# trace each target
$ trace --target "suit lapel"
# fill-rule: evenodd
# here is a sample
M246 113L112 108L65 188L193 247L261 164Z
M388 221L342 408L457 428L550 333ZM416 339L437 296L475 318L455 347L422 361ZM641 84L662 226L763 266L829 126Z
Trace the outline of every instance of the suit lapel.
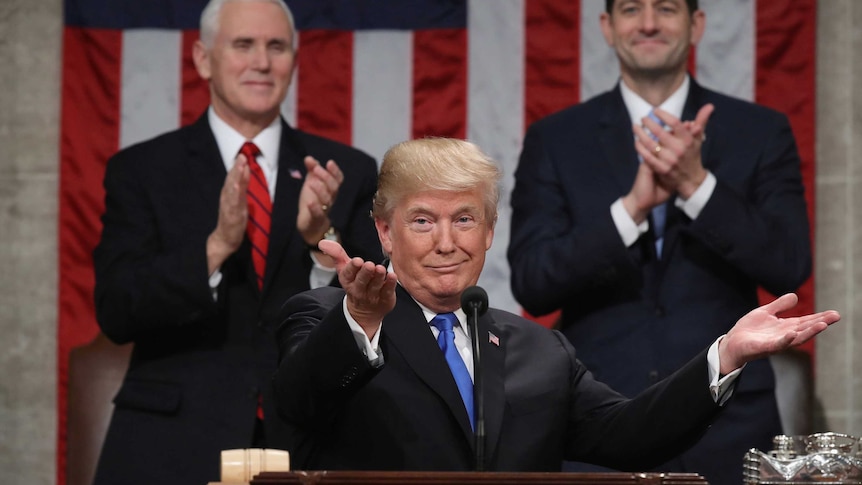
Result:
M488 460L494 455L501 431L505 402L505 390L504 386L505 374L505 351L506 337L496 325L490 312L480 317L478 324L478 339L480 347L481 367L481 373L484 392L485 442L486 465ZM496 344L491 341L496 338Z
M282 119L282 132L279 150L278 169L270 235L270 239L264 285L264 291L266 291L283 260L287 248L296 232L296 216L298 212L298 204L299 194L306 175L306 171L303 160L307 152L297 133Z
M218 207L221 190L227 173L215 139L209 125L206 112L188 127L188 167L194 188L203 199L206 207Z
M599 121L600 130L599 139L604 155L619 186L623 193L627 193L630 189L638 169L638 161L637 154L634 148L634 137L631 127L631 122L620 92L619 84L610 94L610 102L606 104L600 116Z
M469 419L461 397L444 356L435 340L422 311L409 294L399 285L397 289L397 301L395 309L383 320L383 336L403 357L406 363L424 383L440 396L458 422L466 439L473 446L473 433L469 423Z

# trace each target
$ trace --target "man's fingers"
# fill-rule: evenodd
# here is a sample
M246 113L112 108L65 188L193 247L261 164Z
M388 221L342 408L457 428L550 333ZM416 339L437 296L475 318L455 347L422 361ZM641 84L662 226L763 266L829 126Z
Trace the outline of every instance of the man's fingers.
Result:
M695 122L699 128L704 129L711 115L714 111L715 107L711 103L703 106L698 112L695 118Z
M368 288L372 283L376 275L376 266L373 262L367 261L357 267L356 268L356 275L354 279L355 284L362 290L367 292Z
M677 118L669 113L659 108L655 108L653 112L658 119L668 128L670 133L678 132L682 126L682 122ZM664 126L647 117L646 119L656 124L660 130L653 133L658 137L661 132L667 132Z
M337 189L343 181L344 177L343 173L340 169L335 161L330 159L327 163L325 167L326 171L329 173L335 183L335 189Z
M250 175L247 159L244 154L239 154L236 158L233 166L226 176L226 185L228 184L236 189L240 189L244 192L247 187Z
M303 161L308 172L308 173L312 173L315 167L319 166L320 165L318 161L312 156L309 155L305 157Z
M336 163L332 160L327 161L326 165L320 164L313 156L307 156L304 161L309 174L304 184L309 188L316 198L323 213L327 213L335 201L339 187L343 181L344 175Z
M343 247L336 241L324 239L318 243L318 248L325 254L331 257L335 263L337 271L340 273L348 263L350 259Z
M792 309L798 303L798 296L794 293L787 293L767 304L762 307L761 308L773 315Z
M827 328L828 326L826 323L821 321L814 324L803 329L795 331L795 336L791 344L793 346L801 345L809 340Z

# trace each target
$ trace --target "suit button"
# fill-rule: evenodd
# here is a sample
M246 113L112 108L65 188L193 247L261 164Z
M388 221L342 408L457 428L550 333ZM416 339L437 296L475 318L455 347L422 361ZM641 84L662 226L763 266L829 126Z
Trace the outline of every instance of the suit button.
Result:
M259 393L258 389L255 387L251 387L250 389L249 387L248 397L256 399Z
M654 311L656 317L664 317L666 313L664 308L661 306L656 306Z
M659 374L657 370L653 370L649 372L648 376L649 382L654 383L658 381Z

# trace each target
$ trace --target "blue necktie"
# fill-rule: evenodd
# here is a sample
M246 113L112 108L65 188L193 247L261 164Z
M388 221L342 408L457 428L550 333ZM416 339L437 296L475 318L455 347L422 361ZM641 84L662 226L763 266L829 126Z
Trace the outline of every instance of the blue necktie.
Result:
M451 370L460 393L469 417L471 428L474 428L473 384L466 365L457 349L455 345L453 326L459 323L454 313L445 313L436 315L431 321L430 324L437 328L439 332L437 340L440 347Z
M664 203L657 206L652 209L653 229L655 237L656 253L659 259L661 258L663 242L663 238L666 220L666 206ZM653 110L651 110L648 115L649 118L663 127L667 126L662 120L656 116ZM650 136L654 141L658 141L658 137L647 130Z

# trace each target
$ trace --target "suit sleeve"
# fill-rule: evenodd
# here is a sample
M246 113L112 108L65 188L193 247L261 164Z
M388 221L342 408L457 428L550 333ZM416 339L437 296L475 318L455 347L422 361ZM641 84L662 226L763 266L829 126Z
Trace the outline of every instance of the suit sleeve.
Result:
M544 139L545 134L534 125L528 130L515 176L515 186L511 196L512 211L511 238L507 254L511 269L511 280L514 296L526 310L535 315L542 315L562 307L564 303L575 305L580 298L588 298L595 289L621 281L639 281L640 268L648 249L643 243L644 237L628 249L624 244L610 215L610 206L622 193L599 195L589 218L577 218L576 213L584 213L570 207L575 199L566 192L579 189L563 185L565 165L578 164L578 153L553 153Z
M301 293L288 300L282 310L283 318L277 333L279 352L279 366L274 378L274 387L279 414L288 422L305 431L324 431L337 414L342 404L348 402L349 398L380 370L371 366L360 350L344 316L341 303L345 293L341 290L330 286Z
M103 228L101 238L93 254L96 280L95 293L96 312L99 324L105 334L117 343L133 341L142 336L152 336L165 329L185 325L215 314L217 308L209 289L206 261L206 236L199 231L190 230L187 236L167 247L162 232L167 229L161 225L155 206L168 194L156 193L148 182L152 174L145 173L146 162L139 151L137 157L121 151L108 164L104 181L106 207L102 218Z
M566 342L562 343L569 350L572 367L571 404L569 418L569 432L566 438L567 459L588 462L617 469L636 471L654 467L680 454L695 443L719 414L721 407L715 403L709 390L706 351L702 352L671 376L645 390L633 399L626 399L602 383L595 380L592 375L574 356L574 349ZM561 342L566 339L558 333Z
M710 199L696 220L688 221L687 234L722 257L727 263L772 293L777 295L796 290L811 273L811 252L809 226L800 169L800 160L790 125L784 115L768 112L768 117L761 122L763 140L759 151L745 152L752 160L725 159L714 170L718 183ZM734 175L734 165L742 167L753 165L751 182L742 186ZM733 140L718 140L730 145Z

